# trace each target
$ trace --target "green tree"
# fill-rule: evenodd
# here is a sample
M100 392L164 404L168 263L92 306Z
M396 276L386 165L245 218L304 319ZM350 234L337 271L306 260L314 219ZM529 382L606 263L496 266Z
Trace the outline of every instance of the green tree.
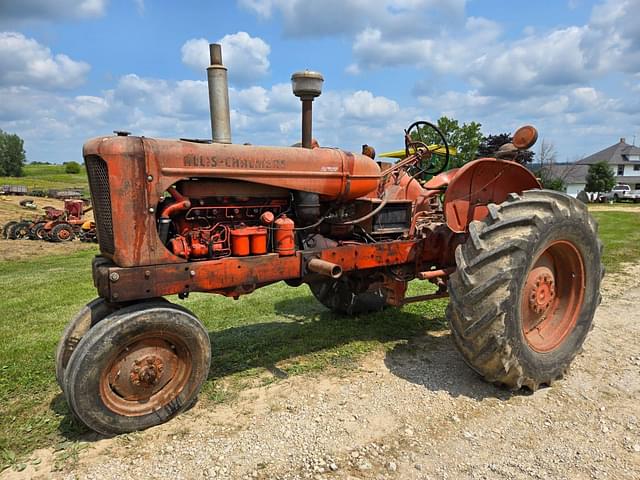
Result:
M594 193L603 192L608 192L615 186L616 182L613 170L606 161L602 161L589 166L586 178L586 184L585 191Z
M23 169L26 159L23 141L18 135L6 133L0 130L0 175L18 177L24 175Z
M449 168L453 168L458 167L476 158L477 151L482 139L481 124L475 122L460 124L457 120L442 116L437 120L437 126L445 137L449 145L456 148L457 153L452 158ZM424 127L421 132L423 138L427 144L443 144L440 136L432 129L428 127Z
M512 142L512 135L508 133L503 133L495 135L490 134L482 138L477 154L479 158L488 157L493 157L500 147L505 144ZM532 163L534 156L534 152L530 150L520 150L516 157L516 161L521 164L528 164Z
M543 175L540 178L543 188L550 190L553 190L561 192L566 192L566 184L563 179L558 177L548 176Z
M69 174L76 174L80 173L81 167L79 163L74 161L70 161L65 163L65 172Z

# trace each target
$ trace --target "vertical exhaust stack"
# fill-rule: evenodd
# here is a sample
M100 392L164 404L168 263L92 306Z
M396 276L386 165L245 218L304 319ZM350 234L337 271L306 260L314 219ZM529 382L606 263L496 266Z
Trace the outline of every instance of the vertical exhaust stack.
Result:
M220 44L209 44L210 58L210 64L207 68L207 72L211 121L212 139L214 143L221 143L228 144L232 143L231 139L230 114L228 88L227 68L222 64L222 50Z
M314 99L320 95L322 91L323 77L319 72L304 70L306 71L294 73L291 78L292 84L292 88L294 95L300 98L302 102L302 147L307 148L311 148L312 140L312 103Z

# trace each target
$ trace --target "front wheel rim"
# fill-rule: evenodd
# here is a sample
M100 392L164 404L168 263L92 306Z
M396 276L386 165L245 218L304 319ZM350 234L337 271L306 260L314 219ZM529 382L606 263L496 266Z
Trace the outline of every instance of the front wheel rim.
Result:
M520 304L522 319L522 330L529 347L540 353L547 353L561 345L574 329L581 311L585 289L585 272L584 261L581 254L574 244L565 240L560 240L551 243L538 255L527 274Z
M131 341L118 352L101 374L100 383L100 394L105 405L114 413L125 416L141 416L161 409L172 403L184 389L190 377L193 363L191 353L182 340L176 336L163 332L162 334L150 335Z

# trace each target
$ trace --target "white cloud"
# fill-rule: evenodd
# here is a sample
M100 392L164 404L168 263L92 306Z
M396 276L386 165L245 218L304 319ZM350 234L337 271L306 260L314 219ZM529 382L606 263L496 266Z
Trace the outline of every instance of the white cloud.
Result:
M531 36L515 42L508 47L477 58L472 64L469 73L472 79L483 91L494 94L502 94L521 93L541 88L575 84L588 78L589 73L586 65L586 61L580 46L584 33L584 28L576 27L570 27L553 31L544 36Z
M498 24L483 18L469 17L463 27L431 37L417 35L401 37L386 34L381 29L369 27L357 34L352 47L356 62L348 67L348 73L358 73L362 70L392 66L411 65L441 73L460 73L468 69L470 63L477 59L480 54L496 42L501 30Z
M272 14L273 4L274 2L271 0L239 0L238 3L240 6L254 13L263 18L270 18Z
M255 113L266 113L268 109L270 101L267 90L259 86L253 86L246 89L237 91L232 89L230 92L230 102L236 107Z
M340 34L353 34L371 25L375 25L382 28L387 32L402 36L415 35L415 30L407 27L407 25L428 23L430 31L445 23L458 20L464 15L466 0L326 0L319 2L304 0L238 0L238 5L263 19L270 19L277 13L282 19L284 32L288 35L297 37L326 36Z
M540 27L524 29L515 40L502 35L502 27L489 19L465 16L465 1L443 2L435 0L329 0L319 7L316 2L296 0L238 0L241 5L263 19L274 18L281 22L285 36L339 35L352 40L353 58L337 68L363 76L361 91L326 90L314 103L314 135L322 145L358 150L362 142L374 145L379 152L402 147L402 129L417 119L434 120L445 114L463 122L480 121L486 134L512 131L524 122L536 124L542 136L555 142L561 157L601 149L640 124L640 101L635 100L640 78L640 27L633 22L633 13L640 0L607 0L597 4L587 24L549 28ZM109 91L56 94L44 90L46 76L25 60L19 48L9 56L0 54L0 128L25 134L28 150L34 143L45 152L57 151L46 142L75 142L75 152L86 137L120 128L150 136L207 138L210 134L206 81L173 81L130 74L120 77ZM269 71L270 46L263 40L242 31L222 38L224 62L229 67L232 132L235 143L287 145L300 140L300 101L292 95L290 83L264 84ZM411 66L402 72L420 71L421 82L429 88L414 88L417 100L398 101L401 96L375 91L368 84L368 70L396 66ZM202 74L208 63L208 42L204 39L191 39L182 46L182 61ZM33 40L37 51L46 51L44 66L53 62L61 73L70 71L64 60ZM614 72L617 91L607 82L593 81ZM451 80L452 90L441 90L443 79ZM6 80L18 70L22 83ZM414 24L429 25L424 29L406 28Z
M523 37L514 41L502 38L502 26L486 18L465 17L466 0L441 1L433 0L328 0L322 3L299 0L238 0L239 5L263 19L278 18L286 35L299 37L343 34L352 38L353 61L343 69L347 74L356 75L371 69L410 65L438 75L451 74L459 76L471 87L485 94L512 97L534 94L564 86L575 87L614 70L632 73L640 72L640 23L635 20L635 13L640 10L640 0L605 0L595 6L588 24L546 29L524 28ZM424 24L430 27L418 30L406 27L415 24Z
M399 111L399 107L398 103L385 97L380 96L376 97L370 91L358 91L344 99L344 106L346 115L353 118L363 120L369 120L373 118L384 118L392 116Z
M184 80L175 82L166 81L162 79L144 78L134 74L129 74L120 78L114 92L114 101L123 106L128 106L142 110L154 115L182 118L188 118L201 115L208 112L208 102L207 83L203 81Z
M105 14L108 0L23 0L17 1L7 0L0 2L0 23L15 24L15 22L32 21L48 21L67 18L92 18L99 17Z
M182 62L186 65L195 70L201 72L209 65L209 42L203 38L199 38L197 39L191 39L186 41L181 48Z
M23 34L14 32L0 32L0 85L36 85L42 88L73 88L83 83L90 69L90 65L84 62L74 60L63 54L52 54L51 50L33 39L25 37Z
M105 98L93 96L76 96L74 102L69 105L69 107L78 117L88 119L95 119L101 117L109 111L109 104Z
M223 62L228 69L230 81L239 85L247 85L256 80L266 76L269 72L270 63L268 58L271 50L270 46L262 39L258 37L251 37L248 33L240 31L234 34L225 35L219 42L222 46ZM181 49L183 63L199 72L203 72L209 64L209 42L203 38L191 39L184 43Z

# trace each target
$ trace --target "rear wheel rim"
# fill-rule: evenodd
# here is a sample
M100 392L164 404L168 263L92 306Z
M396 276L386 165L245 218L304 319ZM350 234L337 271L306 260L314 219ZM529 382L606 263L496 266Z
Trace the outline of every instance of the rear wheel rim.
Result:
M538 352L543 353L549 352L561 345L574 329L581 311L585 288L585 272L584 261L581 254L574 244L565 240L551 242L537 257L527 275L521 299L522 330L529 347Z
M60 238L62 240L67 240L70 238L71 234L68 229L61 229L58 233L58 238Z
M128 342L117 354L103 371L100 380L100 391L103 402L114 413L125 416L141 416L163 408L170 403L182 392L189 380L193 364L190 351L181 339L166 332L156 332Z

